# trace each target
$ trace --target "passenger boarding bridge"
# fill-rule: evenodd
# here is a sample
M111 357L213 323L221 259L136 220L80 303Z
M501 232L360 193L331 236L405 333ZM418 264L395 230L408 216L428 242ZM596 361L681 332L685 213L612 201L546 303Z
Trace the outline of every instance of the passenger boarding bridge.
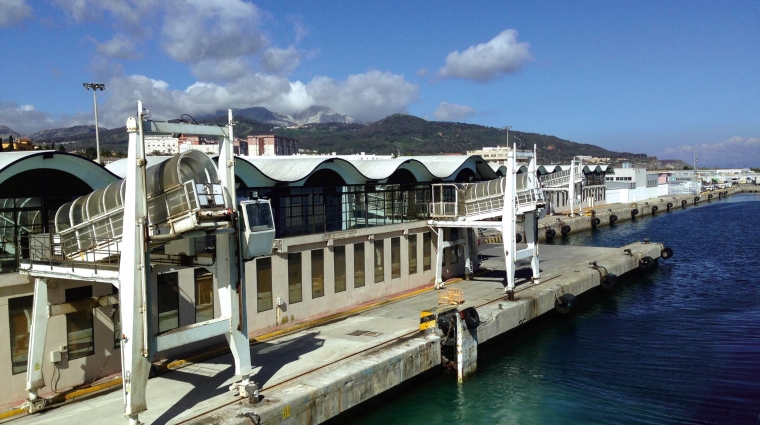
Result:
M527 173L517 174L516 147L508 153L506 177L484 182L464 184L433 184L433 198L430 225L438 228L438 250L436 280L436 289L442 288L442 259L443 247L452 246L451 242L445 242L443 228L493 228L501 231L505 254L507 283L505 290L510 300L514 299L516 261L531 257L532 281L537 284L540 279L538 248L538 233L537 220L544 212L545 202L543 189L537 175L536 155L534 146ZM516 232L517 217L524 217L523 225L525 229L527 248L518 250L516 246L520 241ZM469 253L470 249L470 231L465 231L465 268L467 275L471 275L473 269ZM565 178L549 174L549 177ZM501 221L491 221L499 217Z
M227 126L179 124L148 120L139 101L137 119L131 117L126 121L129 140L126 178L63 205L55 215L56 234L33 234L29 238L29 258L20 262L19 271L35 278L26 388L28 397L25 407L31 414L45 408L46 401L37 394L44 385L41 366L46 350L45 339L49 316L107 305L119 304L121 334L120 340L125 413L131 425L139 423L138 415L147 409L146 387L154 353L221 335L226 337L234 358L235 372L242 380L229 388L244 397L258 397L258 387L249 380L252 369L247 328L243 261L271 253L275 234L271 208L268 200L236 202L233 198L235 191L232 114L228 112ZM151 319L154 313L149 289L152 264L169 261L180 257L182 266L207 267L217 279L221 317L181 327L156 335ZM192 149L161 163L147 168L144 137L149 135L180 134L219 138L220 142L219 170L208 156ZM48 280L61 279L111 283L119 294L54 305L48 304ZM210 235L215 241L215 255L203 257L195 252L195 239L205 241ZM48 349L52 362L60 361L61 352Z

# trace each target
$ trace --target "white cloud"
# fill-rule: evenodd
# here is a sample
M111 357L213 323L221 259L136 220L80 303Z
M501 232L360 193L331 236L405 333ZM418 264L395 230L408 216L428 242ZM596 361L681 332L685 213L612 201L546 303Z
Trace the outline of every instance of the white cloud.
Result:
M425 77L429 74L429 70L425 68L421 68L415 72L418 77Z
M747 138L735 136L723 141L712 144L686 145L680 145L675 148L667 148L661 153L657 154L658 158L663 159L681 159L688 163L693 161L694 148L697 148L698 166L729 166L733 167L752 166L757 166L760 162L760 137L754 138Z
M118 34L108 41L103 43L96 43L98 52L112 58L129 60L138 59L143 56L135 49L135 44L128 38L124 35Z
M503 75L519 71L525 63L533 59L529 51L530 47L528 42L517 43L517 30L507 29L488 42L472 46L463 52L456 51L452 52L447 56L445 65L438 71L438 75L445 79L454 78L477 81L484 83Z
M327 105L337 112L348 115L361 121L374 121L399 112L406 112L409 104L419 100L419 86L406 81L403 76L375 70L371 70L362 74L350 75L345 82L338 82L328 77L317 77L307 84L307 91L317 105Z
M212 2L205 0L189 0L180 7L173 8L167 12L162 29L164 51L172 58L180 62L194 64L211 59L230 59L257 54L269 42L259 30L260 12L255 5L238 0L220 0Z
M309 31L303 22L303 17L298 15L290 15L286 17L290 23L293 24L295 36L295 45L301 42L305 37L309 35Z
M103 20L104 15L108 14L122 22L136 23L145 18L151 16L147 12L160 4L160 1L152 0L53 0L53 3L63 10L70 18L77 22L96 21Z
M296 50L294 46L291 46L286 49L282 49L274 47L268 49L261 57L261 63L266 71L278 74L289 74L301 63L301 54Z
M196 116L209 114L229 108L242 108L262 106L274 111L289 114L300 112L314 105L325 105L340 113L348 115L362 121L374 121L397 112L406 112L409 103L417 101L419 96L419 86L407 82L402 76L371 69L368 73L352 75L345 81L337 81L327 77L316 77L307 84L297 81L291 82L285 77L260 73L248 74L237 80L226 85L209 82L197 82L183 90L172 89L167 82L140 75L125 75L113 78L106 83L108 89L107 96L99 96L99 117L104 126L111 128L124 125L126 118L134 114L137 100L142 100L145 107L151 110L154 119L171 119L186 113Z
M27 4L25 0L0 0L0 27L10 27L21 23L24 19L32 16L32 8Z
M469 106L456 104L454 103L441 102L439 106L434 113L435 118L440 121L457 121L471 116L475 114L476 110Z
M251 73L251 66L249 61L243 58L231 58L227 59L207 59L191 66L193 74L202 80L209 81L235 81Z
M43 129L66 127L77 125L89 124L93 124L93 116L88 114L66 115L58 117L52 117L45 112L36 110L33 105L19 105L14 102L10 102L0 101L0 125L4 125L21 134L27 135Z

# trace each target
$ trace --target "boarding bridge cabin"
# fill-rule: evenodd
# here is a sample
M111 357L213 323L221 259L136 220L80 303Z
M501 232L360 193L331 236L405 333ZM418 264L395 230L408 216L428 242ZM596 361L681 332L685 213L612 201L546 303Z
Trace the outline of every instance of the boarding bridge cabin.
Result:
M40 366L44 354L54 349L44 346L49 315L106 305L118 305L122 335L120 339L125 413L131 424L139 423L138 414L147 409L145 392L154 354L217 336L225 336L234 357L235 373L242 379L230 388L244 397L257 396L257 386L248 379L252 371L247 328L243 261L271 253L275 234L271 207L268 200L235 201L232 113L226 126L168 123L147 120L141 102L137 104L138 119L129 118L127 125L129 140L126 178L74 200L60 207L55 215L55 233L30 235L28 240L19 244L29 252L20 262L19 271L35 278L33 314L31 328L26 387L28 398L25 406L31 414L45 407L45 401L36 392L45 385ZM151 318L156 315L149 290L152 266L161 264L205 267L216 277L221 316L156 334ZM207 155L195 150L189 150L148 168L145 153L145 135L182 134L218 138L220 142L219 169ZM116 288L115 295L56 305L48 304L47 282L61 279L110 283ZM205 252L210 239L214 252Z
M444 228L465 228L466 279L472 274L473 267L469 258L469 239L473 233L470 229L483 228L491 228L499 230L502 234L506 265L506 275L505 290L510 300L514 299L516 261L527 258L531 258L532 278L533 283L539 283L538 231L537 220L544 211L545 202L543 189L538 179L535 148L533 152L517 151L515 146L508 153L506 177L484 182L433 185L433 192L429 224L437 229L439 247L446 247L448 242L444 241ZM517 250L517 244L521 242L522 237L516 233L517 217L523 218L527 247ZM530 158L527 173L518 174L516 159L517 155ZM442 250L439 248L437 261L436 288L443 288L443 283L441 276Z

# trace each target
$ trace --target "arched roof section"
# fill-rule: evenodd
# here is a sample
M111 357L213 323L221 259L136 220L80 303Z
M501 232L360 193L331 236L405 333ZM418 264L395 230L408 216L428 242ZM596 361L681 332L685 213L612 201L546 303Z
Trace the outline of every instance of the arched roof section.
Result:
M490 180L498 177L495 171L487 164L483 158L477 155L467 156L463 154L458 156L429 156L407 157L400 157L399 159L406 158L416 160L423 164L434 177L446 181L454 181L461 171L466 168L470 169L478 180Z
M587 165L583 167L583 172L586 173L596 173L607 172L608 168L610 169L612 168L607 165Z
M112 162L104 167L114 174L122 179L126 178L127 170L127 159L125 158ZM146 169L152 166L163 162L173 157L171 156L146 156L147 165Z
M119 179L119 176L113 173L104 167L86 158L76 155L52 150L34 151L4 152L0 153L0 184L12 177L26 171L38 169L53 169L68 173L80 179L94 190L105 186Z
M348 185L357 184L364 184L368 179L364 176L348 161L340 158L336 158L293 156L271 157L240 157L257 169L266 177L275 182L289 183L294 186L301 186L310 175L320 169L329 169L337 172Z
M540 165L538 168L538 174L541 175L550 174L556 172L562 171L563 167L559 165Z

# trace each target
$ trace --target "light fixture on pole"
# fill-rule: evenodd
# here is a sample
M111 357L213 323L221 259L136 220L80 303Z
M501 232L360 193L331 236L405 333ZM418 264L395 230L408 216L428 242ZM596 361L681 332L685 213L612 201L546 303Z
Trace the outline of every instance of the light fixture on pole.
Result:
M507 143L507 147L509 147L510 146L509 141L509 130L510 130L512 126L505 126L504 129L505 127L507 137L506 139Z
M105 84L97 83L83 83L83 86L88 90L93 89L94 109L95 120L96 142L96 162L101 163L100 155L99 140L98 118L97 109L97 98L96 94L98 90L105 91Z

